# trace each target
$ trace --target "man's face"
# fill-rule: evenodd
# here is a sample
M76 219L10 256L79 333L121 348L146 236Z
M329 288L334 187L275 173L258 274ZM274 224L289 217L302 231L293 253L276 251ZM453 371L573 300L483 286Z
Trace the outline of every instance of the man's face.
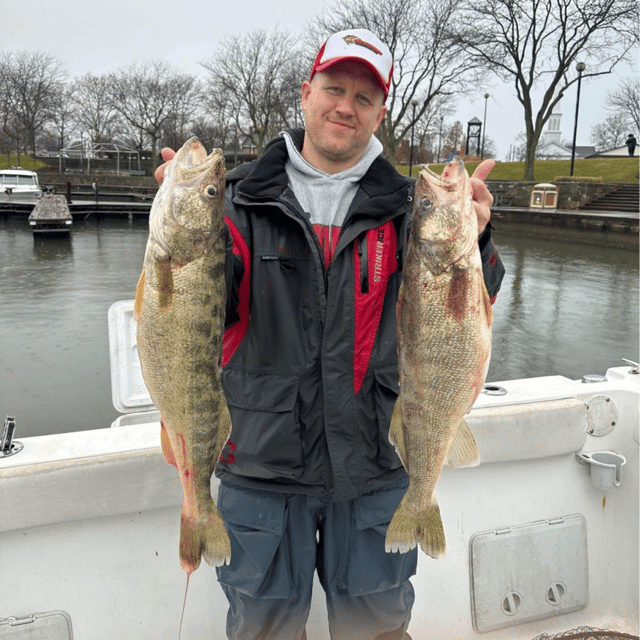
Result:
M322 72L315 74L311 82L305 81L302 86L302 105L306 115L306 129L302 155L311 164L328 173L336 173L352 166L361 158L368 145L371 136L377 129L386 112L383 91L371 72L366 66L356 62L346 61L337 64Z

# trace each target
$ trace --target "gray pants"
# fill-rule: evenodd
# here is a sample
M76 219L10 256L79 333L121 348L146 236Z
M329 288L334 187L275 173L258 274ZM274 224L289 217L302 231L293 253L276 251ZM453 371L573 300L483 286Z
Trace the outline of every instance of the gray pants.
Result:
M326 595L331 640L410 640L407 630L415 594L408 578L416 573L417 551L401 554L384 552L384 539L389 521L406 490L407 482L403 481L391 487L349 501L335 502L328 498L250 490L229 484L221 484L218 505L227 525L232 545L231 565L218 568L218 577L230 605L227 620L227 635L230 640L306 640L305 627L310 608L313 577L316 570Z

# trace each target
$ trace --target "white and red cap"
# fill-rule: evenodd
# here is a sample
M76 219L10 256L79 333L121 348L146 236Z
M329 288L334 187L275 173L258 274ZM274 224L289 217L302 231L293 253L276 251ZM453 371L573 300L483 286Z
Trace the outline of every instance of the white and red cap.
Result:
M367 29L349 29L335 33L329 37L319 50L313 65L310 76L310 81L316 73L325 70L337 63L348 60L364 63L369 67L379 81L384 93L385 101L388 95L393 71L393 60L389 48L376 36Z

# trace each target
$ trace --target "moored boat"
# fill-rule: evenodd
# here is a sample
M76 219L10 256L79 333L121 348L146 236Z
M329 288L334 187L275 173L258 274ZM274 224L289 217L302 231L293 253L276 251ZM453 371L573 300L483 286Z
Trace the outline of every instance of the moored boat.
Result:
M0 169L0 202L27 203L35 203L38 198L42 195L42 191L39 185L37 172L27 170L20 168Z
M65 196L52 194L48 192L43 194L38 202L29 216L28 221L34 234L51 235L69 235L73 221Z

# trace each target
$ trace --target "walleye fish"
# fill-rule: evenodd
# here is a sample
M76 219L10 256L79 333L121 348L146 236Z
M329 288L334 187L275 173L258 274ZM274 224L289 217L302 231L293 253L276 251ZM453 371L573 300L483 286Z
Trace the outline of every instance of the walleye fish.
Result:
M445 534L434 491L446 459L452 467L471 466L479 463L479 454L476 442L464 418L483 387L490 357L492 313L490 301L484 283L478 240L477 218L473 206L470 180L462 160L456 157L439 176L425 167L420 172L415 189L412 225L397 306L398 361L400 394L394 410L389 435L409 475L410 484L390 523L386 538L386 552L407 552L418 544L427 555L438 558L446 552Z
M230 542L222 518L211 497L210 479L230 432L231 422L220 380L220 365L226 303L226 288L224 274L225 245L224 198L225 179L224 156L220 150L214 150L209 156L197 138L190 138L178 152L168 167L151 209L149 234L142 273L136 289L134 316L137 321L137 342L144 380L162 418L162 449L166 460L178 469L184 495L181 514L179 552L181 566L189 575L198 568L202 556L210 565L221 565L230 561Z

